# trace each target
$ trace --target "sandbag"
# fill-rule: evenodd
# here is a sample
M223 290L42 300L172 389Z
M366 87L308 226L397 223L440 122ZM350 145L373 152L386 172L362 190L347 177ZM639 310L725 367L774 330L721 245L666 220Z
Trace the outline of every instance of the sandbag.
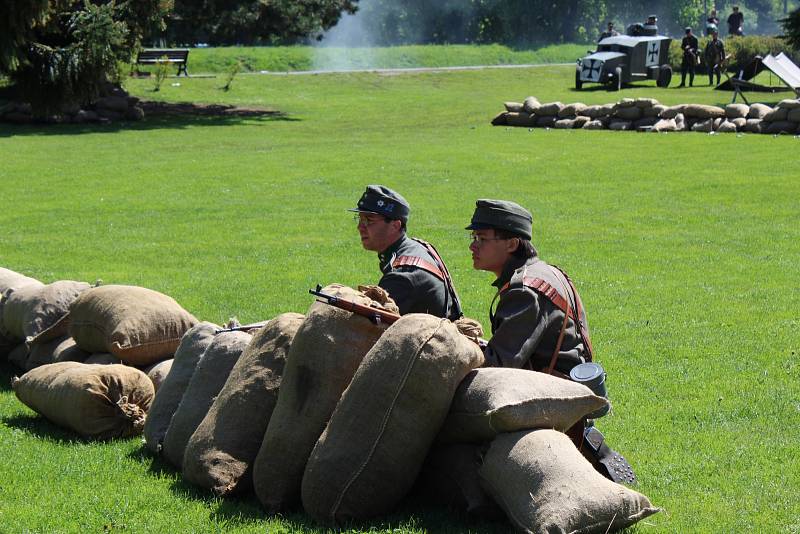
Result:
M616 109L623 108L632 107L636 106L636 100L632 98L621 98L615 105Z
M554 127L557 129L573 129L575 126L575 119L560 119L555 122Z
M594 119L596 120L591 120L585 124L584 123L583 129L592 130L601 130L606 128L605 123L598 119Z
M574 120L573 124L573 128L578 129L583 128L584 125L591 121L592 120L588 117L584 116L577 116Z
M31 345L25 368L29 370L40 366L55 363L69 361L83 362L89 355L89 354L79 349L73 339L68 336L63 336L44 343Z
M642 109L638 107L634 106L629 106L627 107L620 107L615 110L613 116L620 119L628 121L639 120L642 116Z
M522 126L524 127L535 126L535 116L524 111L522 112L508 112L506 115L506 123L510 126Z
M660 119L653 127L650 132L671 132L678 131L678 128L676 124L675 119Z
M713 131L714 119L709 118L709 119L700 120L691 126L691 131L707 133Z
M502 125L506 125L508 124L507 120L507 116L509 112L502 112L498 114L491 120L491 124L494 126Z
M532 96L528 96L523 102L523 111L524 111L530 114L534 113L538 113L541 107L540 101Z
M506 111L509 112L519 112L523 111L523 103L513 102L504 102L504 106Z
M197 323L196 319L169 296L143 287L116 285L108 285L90 289L81 294L70 307L70 333L80 348L88 352L111 352L130 365L145 366L172 357L184 333Z
M631 121L622 120L618 119L612 119L609 124L608 129L618 131L631 130ZM630 108L633 109L639 109L637 108Z
M147 367L143 370L151 380L153 384L156 395L160 387L170 372L174 359L171 358L151 365Z
M541 104L539 108L535 110L536 116L551 116L556 117L560 111L564 108L564 104L558 101L542 104Z
M3 308L3 333L5 337L19 341L24 341L28 338L33 338L53 325L67 314L70 306L80 294L91 287L87 282L59 281L45 285L29 284L19 288L7 291Z
M273 512L293 505L300 500L301 483L306 463L313 448L361 361L387 328L385 324L375 325L366 318L316 301L310 308L291 345L276 405L253 466L253 479L256 495L267 510ZM369 306L381 306L360 292L341 285L327 286L323 291Z
M682 113L678 113L674 118L674 119L679 132L680 131L688 130L688 126L686 122L685 117Z
M469 520L493 520L504 517L504 513L482 487L478 471L482 463L485 446L470 444L441 444L433 447L426 458L415 486L421 496L426 502L444 506L462 515L466 515Z
M0 267L0 358L4 358L19 344L17 340L8 338L3 332L3 322L5 295L6 293L27 285L34 285L43 286L43 284L37 280L8 269Z
M605 105L594 105L588 106L579 111L578 115L586 116L592 119L596 119L602 117L608 116L612 113L614 108L614 104L607 104Z
M632 129L637 129L651 127L655 125L659 121L658 117L652 116L654 117L643 117L639 119L632 122Z
M252 490L252 463L260 448L266 429L275 406L286 360L292 341L304 318L300 313L285 313L268 322L252 339L232 370L225 384L206 415L189 440L183 460L183 476L189 482L208 489L221 496Z
M750 106L749 111L747 117L749 119L763 119L768 113L772 111L771 107L767 105L759 103L755 103Z
M661 112L660 117L664 119L676 118L677 114L684 114L684 108L686 107L685 103L680 105L670 106Z
M795 109L790 109L787 115L787 120L798 123L800 123L800 108L793 108Z
M716 127L716 131L720 133L735 133L737 130L736 125L732 122L728 120L724 120L720 125Z
M566 435L555 430L541 429L499 435L491 444L479 472L484 488L506 512L509 519L519 531L527 533L604 533L625 528L659 511L650 502L646 496L609 480L599 474L577 449Z
M536 116L536 127L542 127L549 128L554 126L557 119L557 117L552 115L540 116L538 113Z
M12 347L7 356L8 362L22 370L26 370L29 353L28 346L24 343L19 343Z
M796 109L800 108L800 99L784 99L779 102L776 107L784 108L789 110Z
M789 108L776 107L771 111L766 114L762 119L766 122L773 122L786 121L788 116Z
M585 104L579 102L566 105L560 110L557 115L559 119L572 118L578 115L587 107Z
M55 424L72 430L86 438L100 440L133 436L141 433L145 417L154 396L152 384L145 374L134 368L122 365L94 366L76 362L62 362L41 366L12 381L12 388L20 401Z
M478 345L462 335L450 321L427 314L409 314L402 317L387 330L364 358L310 455L302 480L302 500L305 511L319 520L329 522L370 517L391 511L411 488L433 440L446 416L456 388L470 370L483 364L483 354Z
M725 120L724 118L718 118L720 117L713 119L712 130L716 131Z
M667 106L659 104L656 104L651 107L643 108L642 113L642 117L659 117L667 108Z
M739 131L743 131L746 125L748 119L741 117L733 119L729 122L732 122L736 127L738 132Z
M118 357L110 353L95 353L86 357L86 359L82 362L86 364L97 365L121 365L124 363Z
M492 440L498 433L540 428L552 428L564 432L588 414L605 407L608 403L606 399L595 395L585 385L539 372L510 368L483 368L472 371L458 387L447 417L437 439L447 443L467 442L478 443Z
M728 119L745 118L747 117L750 110L750 106L746 104L731 103L725 106L725 115Z
M170 371L159 388L149 412L144 429L144 436L147 447L154 453L159 453L170 422L181 401L198 364L213 339L218 326L208 322L200 322L185 333L176 351Z
M634 101L634 105L642 109L651 108L660 104L658 100L651 98L638 97Z
M163 441L163 454L176 467L181 468L187 444L192 435L207 413L216 397L224 385L233 367L252 338L251 334L241 331L218 333L207 348L196 368L181 400L171 420Z
M771 134L793 134L797 129L798 124L793 122L784 120L779 120L781 121L777 121L766 123L765 121L766 127L764 133Z
M763 119L754 119L748 118L744 131L750 133L758 133L758 134L762 133L763 126L762 125Z
M688 104L683 107L682 113L687 117L691 117L701 119L711 119L723 117L725 116L725 109L716 106L697 104Z

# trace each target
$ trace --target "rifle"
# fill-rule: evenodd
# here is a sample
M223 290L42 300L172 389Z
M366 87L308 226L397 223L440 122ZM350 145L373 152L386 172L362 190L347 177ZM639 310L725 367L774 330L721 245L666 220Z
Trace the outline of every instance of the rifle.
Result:
M329 294L323 293L321 285L317 284L316 289L309 289L309 293L318 297L318 301L365 317L375 324L391 324L397 321L401 316L378 308L375 308L361 304Z
M229 332L243 331L246 332L250 330L262 328L270 321L261 321L263 322L254 323L246 325L234 326L216 330L215 335L222 333Z

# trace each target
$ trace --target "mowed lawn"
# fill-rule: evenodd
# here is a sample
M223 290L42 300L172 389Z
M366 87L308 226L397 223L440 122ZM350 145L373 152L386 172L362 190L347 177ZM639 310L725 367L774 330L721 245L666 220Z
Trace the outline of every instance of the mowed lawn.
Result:
M624 97L651 96L666 104L689 102L725 104L731 96L706 87L657 89L651 81L617 94L598 89L575 93L571 66L455 72L283 76L239 75L226 93L221 78L169 78L156 94L150 80L129 80L126 87L141 98L264 107L279 113L263 118L179 117L113 126L0 127L0 265L49 282L67 279L141 285L167 293L200 318L221 323L233 315L249 323L287 311L304 312L313 300L306 290L318 283L366 284L378 279L376 256L361 249L349 209L368 183L381 183L400 190L412 204L410 233L434 242L450 266L468 314L487 325L493 275L472 270L465 227L477 198L514 199L534 212L534 241L543 258L564 268L575 281L586 306L598 360L606 367L613 412L598 423L612 445L631 461L640 479L639 489L665 510L636 527L636 532L800 532L800 298L800 139L790 136L680 133L654 134L491 127L489 122L505 102L535 95L542 101L605 103ZM0 386L0 532L323 532L300 512L268 519L253 497L219 500L182 482L179 473L146 452L139 439L102 443L82 442L41 419L16 400L7 383L14 370L3 365ZM433 507L410 500L392 516L352 525L352 531L411 532L506 531L509 525L468 524ZM752 95L775 103L782 95Z

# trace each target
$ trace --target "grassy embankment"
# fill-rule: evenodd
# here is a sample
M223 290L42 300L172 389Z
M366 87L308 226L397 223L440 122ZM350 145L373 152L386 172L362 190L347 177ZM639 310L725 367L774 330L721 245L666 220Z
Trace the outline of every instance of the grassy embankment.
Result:
M347 212L367 183L383 183L401 190L413 206L411 233L433 241L448 261L469 315L487 322L491 275L472 270L463 229L477 197L511 198L534 212L534 238L542 257L565 268L575 280L587 308L598 359L606 367L614 411L600 423L609 440L637 468L641 490L666 511L647 520L637 532L797 532L797 488L800 484L800 292L800 248L798 139L790 137L539 130L492 128L488 122L506 100L520 100L532 93L544 101L601 103L627 96L650 96L669 104L684 102L725 103L730 95L699 87L689 90L655 88L652 82L616 94L600 90L572 92L573 71L569 66L528 69L386 75L364 74L237 78L228 92L219 91L220 79L169 79L158 93L151 92L151 80L128 80L127 86L138 97L270 107L282 113L269 118L174 118L111 126L0 126L0 265L48 281L69 279L143 285L169 294L199 318L219 322L233 315L250 322L309 307L308 288L319 282L364 283L377 279L375 256L360 249L351 217ZM3 366L0 387L0 530L40 532L322 532L300 513L267 519L253 498L220 500L186 485L172 468L147 454L138 439L86 444L52 426L19 403L7 386L12 370ZM355 532L485 532L487 525L471 525L419 504L407 503L394 516L352 526Z

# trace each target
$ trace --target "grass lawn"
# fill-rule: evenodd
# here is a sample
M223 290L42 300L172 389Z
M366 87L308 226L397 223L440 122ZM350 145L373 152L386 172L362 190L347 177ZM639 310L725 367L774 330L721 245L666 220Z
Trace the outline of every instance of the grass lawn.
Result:
M534 213L534 240L543 258L564 268L575 281L586 306L598 360L606 367L614 412L599 423L609 440L636 467L641 491L666 510L636 527L636 532L799 532L797 489L800 485L800 182L800 139L793 137L543 130L489 126L504 101L535 95L542 101L605 103L626 96L649 96L666 103L727 103L731 96L705 87L657 89L651 81L615 94L602 90L574 91L571 66L526 69L429 73L236 77L229 92L220 91L221 78L169 78L156 94L149 79L127 81L127 88L142 98L268 107L281 113L264 118L175 117L113 126L0 126L0 265L46 281L69 279L141 285L167 293L201 319L221 322L234 315L249 323L287 311L304 312L312 301L306 290L318 282L354 285L378 280L376 257L360 248L349 209L369 182L399 189L413 205L410 232L435 243L449 265L469 315L487 324L492 275L472 270L464 228L478 197L515 199ZM148 454L138 439L101 443L80 442L49 424L19 403L7 385L13 370L5 365L0 376L0 532L313 532L317 528L300 513L267 519L253 498L218 500L185 484L173 469ZM408 532L483 532L493 527L471 524L410 501L393 516L353 526L353 531ZM776 102L784 95L752 95Z

